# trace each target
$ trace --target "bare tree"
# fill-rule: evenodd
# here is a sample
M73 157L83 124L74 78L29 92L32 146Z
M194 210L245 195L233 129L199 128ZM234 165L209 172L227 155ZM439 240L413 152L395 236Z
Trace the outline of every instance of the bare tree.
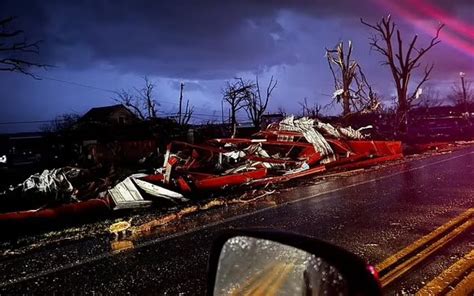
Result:
M301 105L302 111L302 116L313 117L319 117L322 109L323 107L319 104L315 103L311 106L310 106L306 97L305 97L303 101L304 102L299 102L300 107Z
M134 88L135 93L125 90L121 90L116 92L116 96L113 100L126 106L132 109L132 110L139 118L143 120L157 118L158 114L157 108L159 104L154 98L154 93L155 84L150 81L147 77L144 77L145 86L141 88Z
M454 83L451 88L451 92L449 93L447 97L448 101L449 101L456 106L460 106L464 108L466 110L467 107L473 103L474 103L474 91L472 87L472 83L469 81L465 82L463 78L461 82L462 83Z
M246 102L248 102L252 96L253 90L255 86L253 82L249 81L245 81L241 78L235 78L233 83L227 82L225 89L223 91L223 97L224 101L230 105L230 114L232 129L232 137L236 137L237 127L237 123L236 116L237 112L246 106Z
M439 106L442 104L439 91L431 85L427 84L423 89L422 93L420 94L419 98L414 106L418 106L426 109Z
M351 40L349 41L347 53L344 49L344 44L341 42L337 45L335 49L326 49L326 55L329 67L333 76L335 88L334 98L336 102L341 104L343 108L343 116L347 116L352 112L369 112L380 104L376 95L371 86L368 82L360 66L356 61L352 59L352 52L353 48Z
M420 67L421 63L421 58L431 49L440 42L439 37L439 33L445 24L440 24L437 29L435 35L427 46L421 47L417 46L418 35L413 36L408 46L404 46L402 35L389 15L389 16L374 24L367 23L362 18L360 22L375 31L370 43L371 47L384 56L386 60L381 64L389 66L394 80L397 91L397 125L400 132L406 132L407 125L407 114L412 106L413 101L419 97L421 85L428 81L435 64L425 66L421 80L415 86L410 94L408 89L414 70Z
M64 132L72 129L79 121L81 117L81 116L75 113L67 113L57 116L49 123L40 127L41 131L51 133L55 133Z
M26 56L33 54L38 55L39 53L39 47L40 41L29 42L26 38L23 30L13 29L11 28L11 24L17 17L8 17L0 20L0 71L6 71L23 73L36 79L40 79L29 70L33 67L45 69L52 66L35 62Z
M271 78L266 88L264 96L261 92L258 76L256 76L255 83L250 96L246 98L248 102L245 102L245 109L248 115L248 117L252 122L255 127L260 127L262 118L262 116L267 109L268 103L273 91L277 85L278 81L273 79L273 75Z
M277 112L282 115L285 116L287 115L287 111L286 110L283 106L279 106L277 109Z
M351 101L352 97L350 88L353 80L356 74L357 68L358 63L351 59L352 49L352 44L349 40L349 46L347 54L345 54L344 49L343 43L341 42L337 45L336 49L326 49L326 55L328 62L328 64L333 76L336 92L339 93L335 96L337 101L342 104L343 110L343 116L348 115L351 111ZM337 66L339 71L339 75L337 74L335 69L333 67L333 63Z
M144 103L145 105L145 109L147 112L148 118L157 118L157 106L160 106L154 98L153 91L156 85L149 81L150 80L146 77L144 78L145 84L144 88L139 89L135 88L136 91L138 95Z
M356 95L358 99L352 102L357 112L366 113L370 113L382 111L383 107L382 103L382 99L379 94L374 91L371 85L368 81L362 69L358 66L359 69L358 74L355 79L357 86L357 90Z
M123 89L121 90L116 92L116 96L113 100L126 106L127 107L131 108L134 114L138 116L141 119L145 121L146 117L142 111L142 105L139 99L130 92Z

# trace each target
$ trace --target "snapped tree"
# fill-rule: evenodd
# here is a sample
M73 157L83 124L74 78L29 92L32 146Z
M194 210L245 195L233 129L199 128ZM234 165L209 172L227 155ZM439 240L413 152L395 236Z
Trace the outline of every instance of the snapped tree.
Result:
M179 108L178 113L177 120L179 125L183 126L188 124L194 111L194 106L193 106L189 104L189 100L186 100L186 104L184 109L183 111L182 105L183 101L184 83L181 83L180 86Z
M334 96L333 96L337 103L342 104L343 116L347 116L353 112L358 112L373 111L379 107L380 103L376 94L367 80L358 62L355 61L352 57L353 48L351 40L349 41L347 51L345 51L343 42L341 42L333 49L326 49L326 55L329 67L332 73L335 89Z
M262 117L266 110L268 105L268 103L273 91L277 85L278 81L272 76L265 90L265 92L262 96L258 76L256 76L255 82L253 87L249 88L251 91L250 96L246 96L245 109L247 113L248 117L252 122L255 127L260 127L262 121Z
M439 37L439 33L445 24L440 24L437 28L435 35L427 46L419 47L416 43L418 39L418 35L413 36L407 46L404 46L403 41L404 40L400 31L390 16L382 18L379 22L372 24L368 23L361 19L361 23L372 29L374 33L370 40L371 47L384 56L385 60L382 64L389 66L395 83L397 94L397 127L399 132L405 133L407 129L407 114L414 102L419 96L421 92L421 87L429 78L435 64L425 65L421 80L414 86L413 90L409 93L409 89L411 79L414 75L414 70L421 66L421 60L424 55L436 45L440 42Z
M26 39L24 32L25 31L12 28L12 22L17 18L13 17L8 17L0 20L0 71L6 71L23 73L36 79L40 78L31 72L31 68L41 68L45 69L52 66L33 61L34 59L32 55L39 55L39 45L42 41L37 41L31 42Z

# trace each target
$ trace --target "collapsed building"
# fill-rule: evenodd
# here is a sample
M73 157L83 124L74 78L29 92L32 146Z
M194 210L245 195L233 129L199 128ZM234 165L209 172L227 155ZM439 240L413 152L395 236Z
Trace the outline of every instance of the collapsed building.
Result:
M78 177L80 169L58 170L33 176L23 183L2 194L6 196L15 192L25 194L33 189L48 191L49 195L54 197L54 203L44 207L0 214L0 224L16 225L34 223L41 223L57 219L71 219L85 215L97 215L115 210L140 208L162 203L166 200L172 203L185 203L191 200L210 196L215 193L222 194L223 190L232 189L245 190L251 188L280 184L291 180L320 174L328 170L362 168L403 157L401 141L371 141L367 135L372 126L364 127L356 130L350 127L337 127L313 119L303 118L296 119L290 116L261 130L251 138L224 138L212 139L198 145L177 141L168 144L163 165L150 174L133 174L112 184L104 182L92 190L78 190L68 181L68 177Z

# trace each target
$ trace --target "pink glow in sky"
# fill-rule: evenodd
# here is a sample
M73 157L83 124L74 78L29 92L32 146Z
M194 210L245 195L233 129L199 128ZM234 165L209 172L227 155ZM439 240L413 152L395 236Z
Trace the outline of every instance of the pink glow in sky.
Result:
M396 2L381 0L372 0L378 5L387 8L403 18L409 23L431 36L435 36L437 27L440 24L445 24L445 26L440 34L440 40L454 48L474 58L474 27L464 21L460 20L439 8L423 0L407 0ZM428 20L433 20L433 22L420 21L421 18Z

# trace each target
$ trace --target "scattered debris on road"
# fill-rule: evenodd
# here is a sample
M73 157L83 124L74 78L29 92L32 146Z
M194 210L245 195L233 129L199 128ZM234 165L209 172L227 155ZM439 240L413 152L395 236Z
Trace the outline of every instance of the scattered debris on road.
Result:
M277 185L308 176L341 174L361 172L368 167L403 158L401 141L383 141L371 140L368 133L373 126L366 126L358 129L337 126L304 117L296 119L291 115L277 123L273 123L250 138L218 138L209 140L201 144L173 141L168 144L162 166L150 173L110 170L109 174L100 175L91 170L67 167L51 170L32 175L22 183L0 194L0 205L6 200L17 202L20 206L7 208L14 211L0 211L0 226L5 227L10 225L21 226L44 224L61 221L73 221L80 218L106 216L118 212L156 206L163 208L178 207L177 211L135 228L125 227L133 232L145 232L197 211L228 204L253 202L274 193ZM432 143L417 146L413 149L418 151L450 149L451 143ZM241 198L215 199L228 190L243 194ZM197 206L196 202L205 198L211 198L210 202ZM38 192L44 197L32 202ZM109 232L120 234L113 226Z

